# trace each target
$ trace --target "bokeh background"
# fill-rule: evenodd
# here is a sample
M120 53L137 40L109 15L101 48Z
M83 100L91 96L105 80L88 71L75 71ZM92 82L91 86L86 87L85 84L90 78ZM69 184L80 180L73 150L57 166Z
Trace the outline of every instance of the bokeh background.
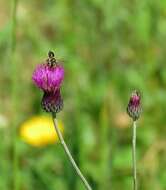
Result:
M132 123L126 113L126 108L129 97L133 89L139 89L142 94L143 114L138 122L137 135L137 154L139 190L166 190L166 68L165 64L166 48L166 0L141 0L137 1L123 0L31 0L8 1L1 0L0 5L0 128L0 136L2 140L0 144L0 190L84 190L82 184L67 159L58 141L46 140L50 137L39 137L43 130L42 126L45 122L43 115L48 119L49 115L41 111L40 102L43 93L34 86L31 79L32 73L36 65L46 60L48 50L54 50L57 58L62 61L65 68L65 78L62 89L62 93L64 100L64 110L57 116L64 127L63 131L64 137L76 161L92 186L94 190L127 190L132 189L131 128ZM32 131L28 133L24 129L25 125ZM38 118L40 121L37 127L34 118Z

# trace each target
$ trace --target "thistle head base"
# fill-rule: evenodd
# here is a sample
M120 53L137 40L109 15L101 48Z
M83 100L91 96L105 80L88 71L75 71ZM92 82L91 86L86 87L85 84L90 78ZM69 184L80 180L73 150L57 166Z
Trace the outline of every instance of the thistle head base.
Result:
M41 104L43 109L47 112L53 113L57 113L60 112L63 108L63 100L60 93L60 89L58 89L55 93L51 93L45 92L44 93Z

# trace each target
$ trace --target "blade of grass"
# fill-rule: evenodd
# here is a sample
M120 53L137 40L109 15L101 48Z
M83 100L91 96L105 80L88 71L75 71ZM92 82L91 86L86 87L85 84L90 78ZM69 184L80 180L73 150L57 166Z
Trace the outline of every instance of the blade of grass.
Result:
M18 170L18 159L16 143L17 143L17 115L16 115L18 112L18 95L17 88L18 82L17 84L18 78L17 80L18 72L18 68L15 60L16 52L16 34L17 20L16 16L18 3L18 0L14 0L12 1L11 16L11 36L9 58L10 67L11 85L11 107L12 115L11 119L12 119L11 133L12 142L11 140L12 152L12 159L13 167L12 165L13 170L12 181L12 188L13 190L17 190L19 189Z

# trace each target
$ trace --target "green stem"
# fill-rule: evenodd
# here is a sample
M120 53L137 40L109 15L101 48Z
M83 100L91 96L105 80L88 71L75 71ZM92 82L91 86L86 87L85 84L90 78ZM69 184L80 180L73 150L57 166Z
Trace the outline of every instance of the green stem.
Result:
M133 128L132 143L132 151L133 165L133 190L137 190L137 177L136 162L136 129L137 125L136 127L136 121L134 121L133 124Z
M65 142L61 133L61 131L60 131L57 123L56 114L53 113L52 115L53 117L54 126L59 139L62 146L68 158L71 163L77 174L80 178L84 185L87 190L92 190L92 189L85 178L75 162Z

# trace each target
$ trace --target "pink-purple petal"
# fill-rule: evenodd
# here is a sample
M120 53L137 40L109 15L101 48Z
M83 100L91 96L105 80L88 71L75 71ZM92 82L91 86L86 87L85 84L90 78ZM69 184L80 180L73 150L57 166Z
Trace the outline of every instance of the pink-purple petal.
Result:
M57 65L53 67L48 66L50 65L44 64L40 64L42 65L37 66L33 74L32 78L35 84L41 89L46 92L52 92L56 91L57 88L61 88L60 87L63 81L64 77L64 70L62 66L58 65Z

